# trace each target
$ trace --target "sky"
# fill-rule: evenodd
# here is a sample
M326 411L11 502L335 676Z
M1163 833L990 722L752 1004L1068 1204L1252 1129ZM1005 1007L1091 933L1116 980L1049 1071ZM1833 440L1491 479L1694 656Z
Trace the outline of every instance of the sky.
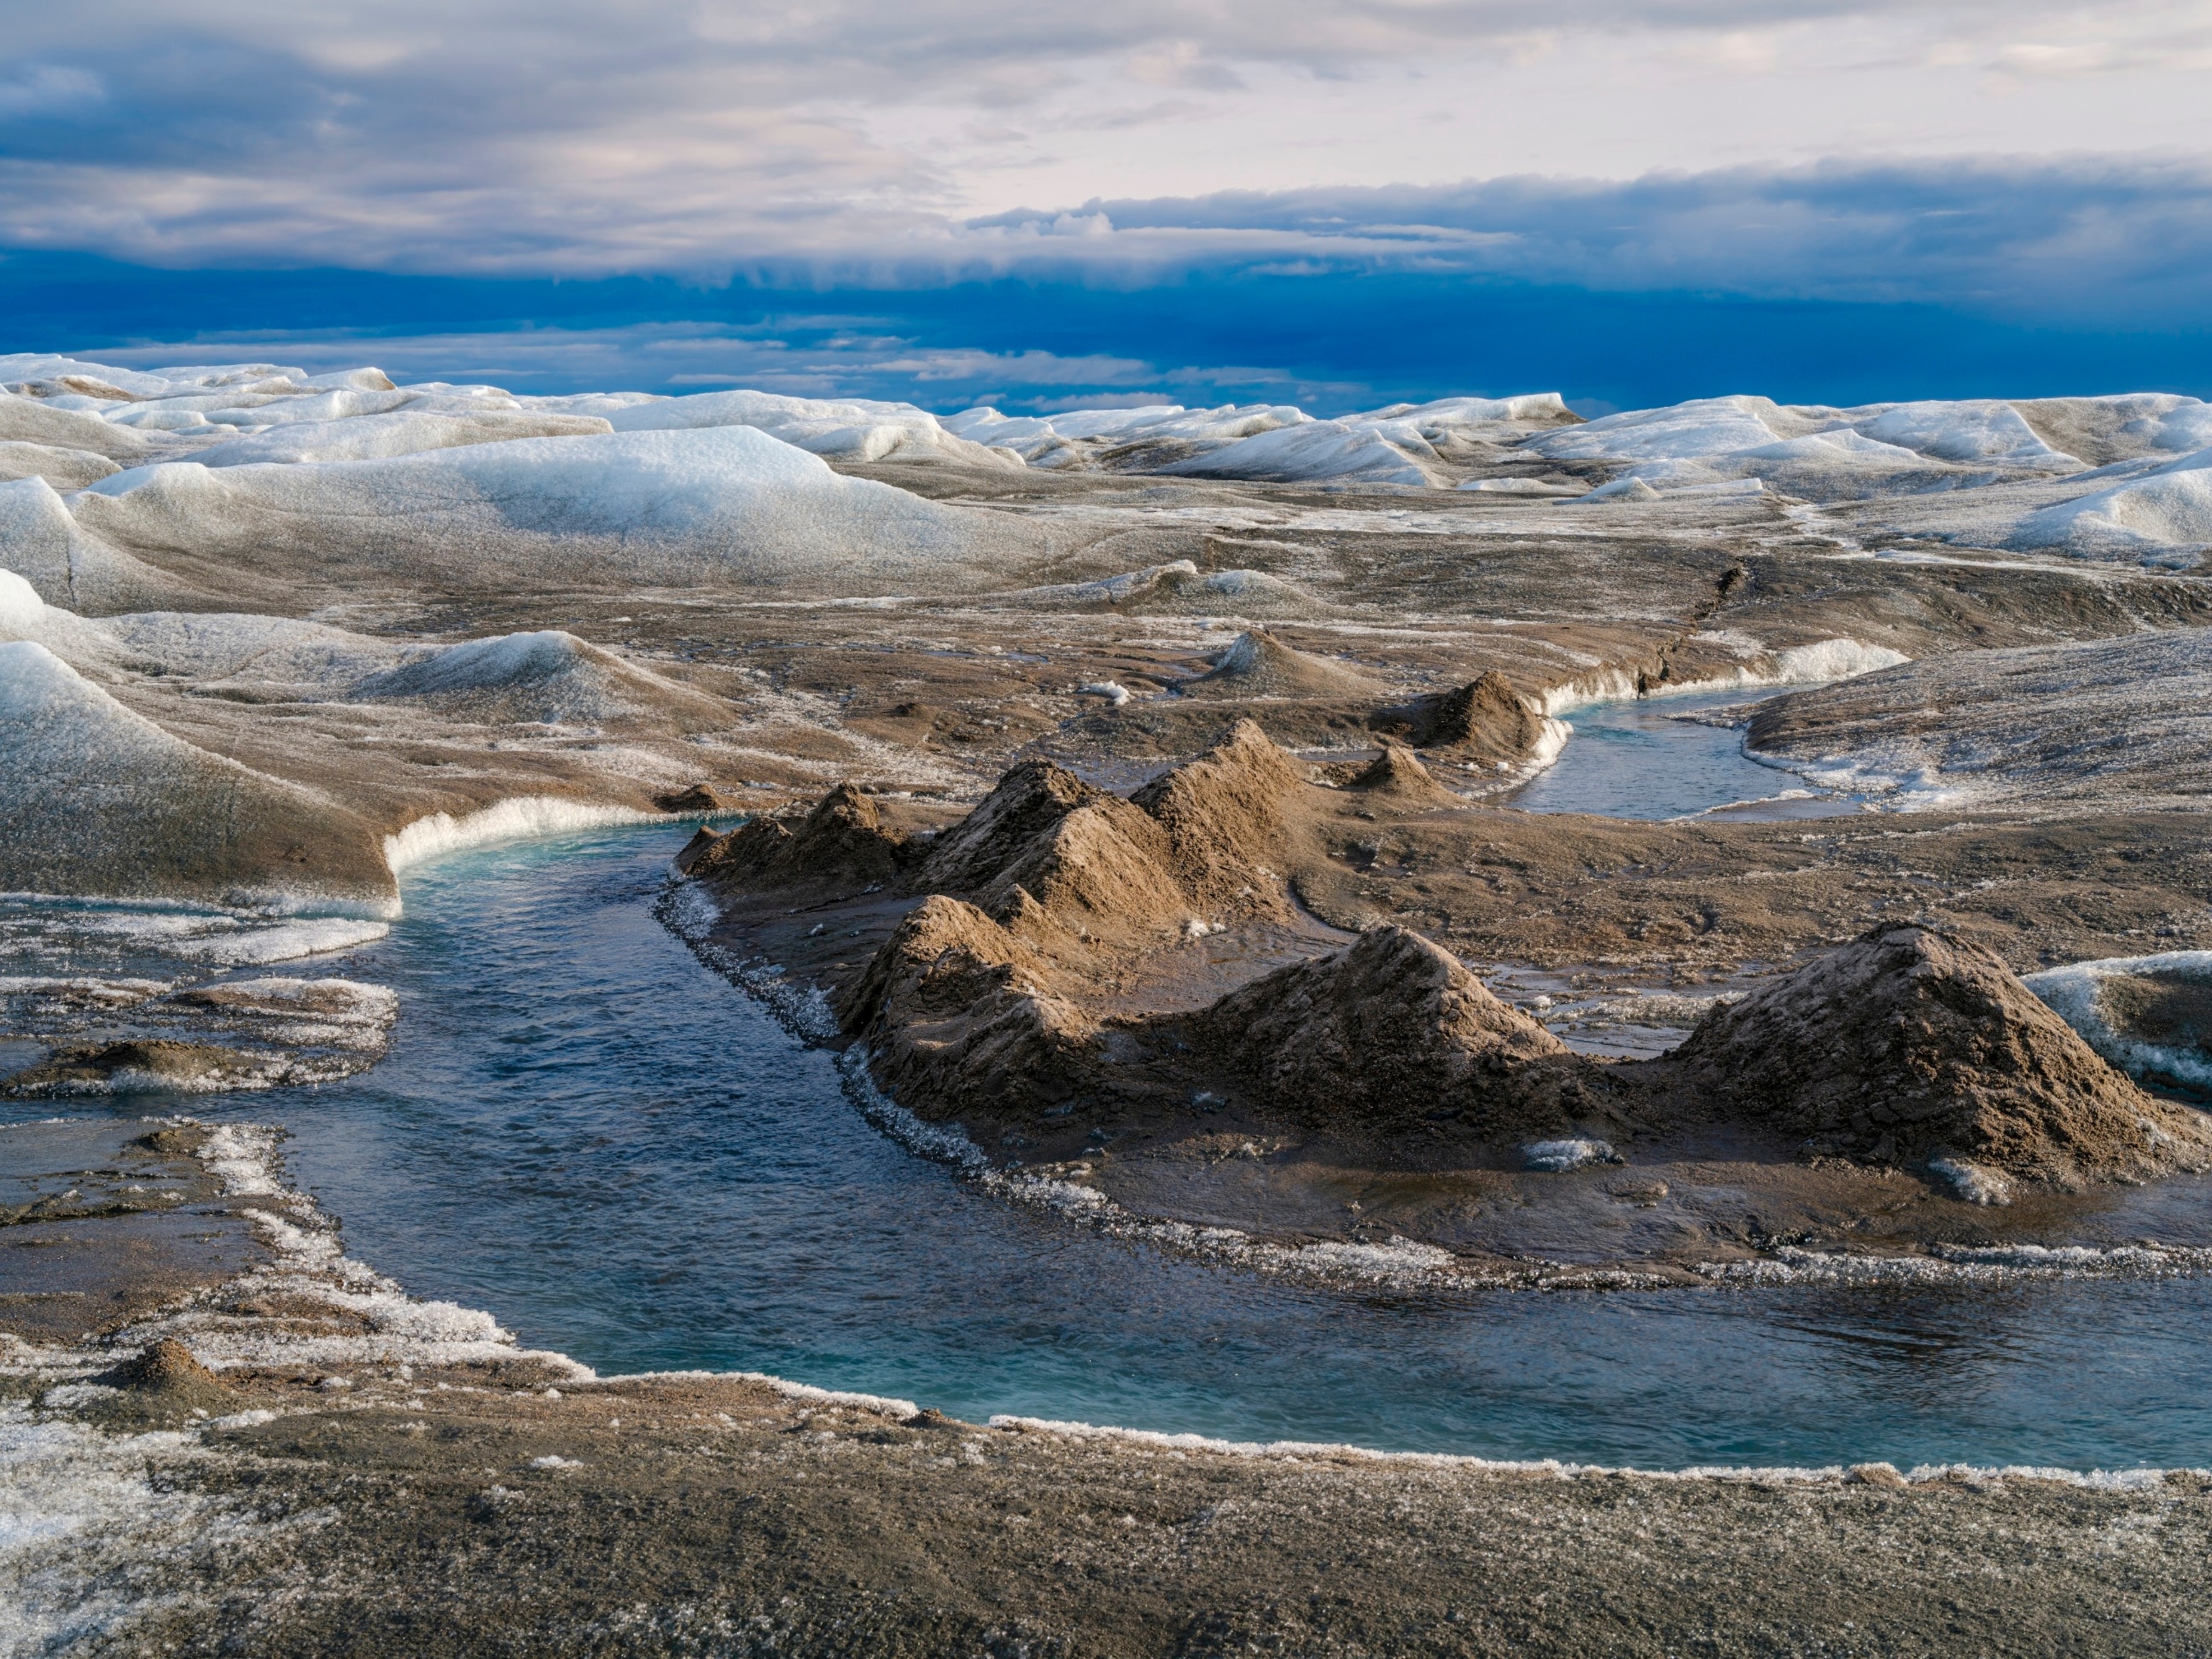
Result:
M1560 390L1589 412L1742 390L1803 402L2162 389L2212 395L2212 4L1867 0L380 0L374 6L316 0L0 0L0 350L78 350L129 363L248 357L545 389L731 386L1037 410L1107 402L1292 401L1325 412L1454 393Z

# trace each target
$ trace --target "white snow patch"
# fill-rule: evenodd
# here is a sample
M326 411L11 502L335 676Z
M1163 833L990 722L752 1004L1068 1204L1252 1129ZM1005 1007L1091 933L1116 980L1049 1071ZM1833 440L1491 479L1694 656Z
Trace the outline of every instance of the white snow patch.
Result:
M346 918L316 918L269 926L250 927L204 937L179 939L169 947L176 955L228 966L259 965L357 948L386 938L390 930L388 923Z
M1599 1139L1572 1138L1533 1142L1522 1147L1523 1168L1532 1171L1565 1172L1592 1163L1610 1164L1620 1161L1610 1144Z
M1905 664L1911 659L1893 648L1839 637L1786 648L1776 655L1772 678L1758 683L1789 684L1820 684L1857 677Z
M134 1568L199 1549L242 1547L255 1534L252 1519L173 1480L155 1479L157 1469L201 1456L191 1436L173 1431L112 1437L84 1425L36 1413L22 1401L0 1402L0 1655L63 1654L133 1619L160 1609L133 1585Z
M1962 1200L1979 1206L2000 1206L2010 1204L2012 1194L2011 1184L2001 1173L1968 1161L1945 1157L1931 1160L1928 1167L1931 1172L1943 1178Z
M611 825L657 821L660 815L629 808L554 797L514 797L459 817L441 812L415 820L384 840L385 860L394 872L459 851L499 843Z

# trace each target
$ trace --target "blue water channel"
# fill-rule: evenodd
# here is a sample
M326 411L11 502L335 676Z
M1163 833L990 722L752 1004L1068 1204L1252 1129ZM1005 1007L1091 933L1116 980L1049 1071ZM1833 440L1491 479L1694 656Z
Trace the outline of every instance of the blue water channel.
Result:
M1109 1239L1006 1204L878 1135L846 1099L827 1054L799 1047L757 1003L707 969L653 918L652 903L683 830L644 826L464 853L415 871L404 884L407 918L376 945L287 970L341 974L395 986L404 1001L395 1047L380 1067L338 1085L252 1096L117 1101L116 1112L180 1109L288 1125L289 1174L343 1220L349 1249L422 1294L489 1308L529 1344L563 1350L606 1372L673 1367L762 1370L817 1384L904 1395L972 1419L1006 1412L1252 1439L1297 1438L1514 1457L1546 1455L1654 1468L1887 1460L2116 1468L2212 1463L2212 1280L2024 1282L1997 1288L1757 1288L1620 1292L1363 1293L1283 1282ZM45 1103L10 1107L13 1117L52 1115Z

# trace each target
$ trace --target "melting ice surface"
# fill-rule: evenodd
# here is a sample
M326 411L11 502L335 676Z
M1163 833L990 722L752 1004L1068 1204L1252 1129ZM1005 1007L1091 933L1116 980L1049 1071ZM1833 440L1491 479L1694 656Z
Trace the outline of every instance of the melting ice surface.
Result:
M8 1103L10 1116L179 1109L289 1125L290 1173L344 1220L349 1249L417 1292L488 1308L530 1344L562 1349L605 1371L684 1367L764 1370L809 1382L912 1397L974 1420L1003 1412L1253 1439L1295 1438L1507 1457L1547 1455L1650 1468L1887 1460L2116 1468L2212 1463L2212 1278L1843 1289L1808 1285L1637 1293L1365 1293L1256 1278L1096 1236L980 1193L875 1133L843 1097L828 1054L800 1048L755 1001L704 969L649 913L681 830L643 825L460 853L408 873L405 916L386 939L313 967L397 987L404 1006L395 1049L379 1069L334 1085L247 1096Z
M1857 800L1815 792L1796 774L1759 763L1744 754L1742 729L1676 718L1696 711L1729 706L1747 708L1761 693L1735 688L1724 692L1601 702L1565 714L1573 733L1557 761L1511 797L1509 804L1534 812L1589 813L1637 819L1662 819L1708 812L1739 820L1820 817L1858 811Z

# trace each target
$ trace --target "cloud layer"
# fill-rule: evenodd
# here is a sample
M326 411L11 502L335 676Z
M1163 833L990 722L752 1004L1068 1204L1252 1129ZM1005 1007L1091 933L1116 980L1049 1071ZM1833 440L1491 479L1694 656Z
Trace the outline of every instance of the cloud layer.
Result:
M68 7L0 1L0 246L88 250L155 264L331 264L386 270L505 272L810 270L879 281L1074 263L1142 274L1182 258L1412 260L1609 282L1699 281L1747 258L1763 289L1790 290L1808 264L1874 243L1942 272L1972 266L1948 241L2112 258L2083 200L2108 187L2121 195L2106 245L2196 215L2212 130L2202 95L2212 19L2188 0L2080 9L2027 0L1809 0L1786 11L1750 0L1427 0L828 1L801 6L621 0L387 0L373 9L323 0L76 0ZM1995 230L1961 197L1996 190ZM2063 159L2149 152L2154 165ZM2030 157L1943 168L1938 157ZM1852 281L1879 287L1871 257Z

